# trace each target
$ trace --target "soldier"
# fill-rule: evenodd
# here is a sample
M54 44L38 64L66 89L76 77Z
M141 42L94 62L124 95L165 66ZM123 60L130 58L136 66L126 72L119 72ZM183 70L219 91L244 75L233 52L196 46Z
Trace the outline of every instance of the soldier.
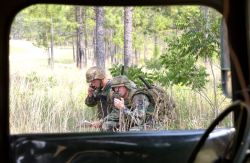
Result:
M92 122L92 126L97 128L101 127L102 122L103 118L107 116L110 111L109 107L110 109L111 104L109 101L110 94L111 88L111 80L107 79L103 70L95 66L90 68L86 71L86 79L87 83L90 83L88 90L88 95L85 100L85 104L88 106L93 107L97 105L98 110L97 111L97 115L100 120L101 121L98 121Z
M141 92L137 92L137 89L133 87L130 80L125 76L120 76L114 77L112 80L112 86L111 84L113 95L112 112L104 118L104 122L102 125L102 129L105 131L114 131L143 130L148 126L151 119L151 115L149 114L153 112L153 107L149 100L147 96Z

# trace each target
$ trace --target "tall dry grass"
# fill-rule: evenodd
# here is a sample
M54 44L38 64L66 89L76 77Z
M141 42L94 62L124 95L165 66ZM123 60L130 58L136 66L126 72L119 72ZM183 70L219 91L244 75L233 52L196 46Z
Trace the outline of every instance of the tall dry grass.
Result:
M84 103L84 101L86 94L86 85L84 79L84 72L76 70L64 70L63 72L55 71L52 73L48 71L45 75L38 72L32 72L23 76L19 74L11 74L10 101L10 124L12 133L28 133L33 132L37 133L46 132L63 132L92 131L92 129L85 129L77 127L82 119L91 120L95 120L95 109L87 107Z
M10 101L10 117L11 133L21 133L64 132L72 132L95 131L94 129L88 128L80 128L78 127L81 120L87 120L91 121L96 119L95 113L95 109L87 107L84 102L86 95L87 86L84 79L84 71L74 70L66 70L43 73L35 72L29 73L23 76L19 74L11 74ZM216 116L213 106L206 100L200 92L196 92L186 87L180 86L175 86L170 90L168 90L175 101L176 105L175 112L177 117L170 123L165 124L164 129L189 129L206 128ZM230 99L225 99L220 91L218 91L217 99L220 103L219 110L220 113L226 106L230 104ZM229 119L224 122L221 126L231 126L231 120ZM213 95L210 89L207 93L208 98L213 99Z
M232 100L227 98L222 94L221 90L218 89L216 93L217 100L219 103L219 105L215 104L213 91L210 89L206 90L205 92L201 91L194 91L191 89L186 87L180 86L174 86L174 88L172 88L172 95L175 100L176 104L176 106L175 110L177 118L174 124L169 126L172 129L180 128L181 129L202 129L207 128L210 124L218 115L215 110L218 109L218 113L222 112L226 107L230 105L231 101ZM220 127L228 127L232 126L232 117L229 117L223 121L220 125Z

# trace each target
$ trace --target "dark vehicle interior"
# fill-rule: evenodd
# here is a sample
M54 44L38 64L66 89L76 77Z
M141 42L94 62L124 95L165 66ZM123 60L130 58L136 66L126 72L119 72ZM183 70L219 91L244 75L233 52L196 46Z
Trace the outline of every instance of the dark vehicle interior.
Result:
M249 20L250 2L246 0L240 1L229 0L225 1L213 0L194 0L190 1L182 0L152 0L130 1L115 0L101 1L88 1L76 0L72 1L54 0L9 0L1 5L0 26L0 88L1 92L0 97L0 158L5 162L35 162L39 163L46 162L112 162L196 162L235 162L233 163L245 162L249 161L250 128L250 100L249 96L250 72ZM70 133L58 134L54 133L50 134L10 134L9 115L9 36L12 21L17 13L22 9L30 5L37 4L63 4L76 5L99 6L144 6L151 5L155 6L182 5L204 5L215 9L223 15L226 23L228 34L228 46L230 57L232 83L226 83L232 86L232 104L223 111L218 117L214 119L210 126L205 131L204 129L165 131L149 132L151 131L118 133ZM231 113L233 113L234 124L234 128L226 128L214 130L219 123Z

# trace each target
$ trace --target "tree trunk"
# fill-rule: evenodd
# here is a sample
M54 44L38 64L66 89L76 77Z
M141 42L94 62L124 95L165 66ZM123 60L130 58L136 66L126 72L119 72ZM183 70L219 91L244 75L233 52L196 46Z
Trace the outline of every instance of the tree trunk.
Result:
M54 34L53 23L53 19L51 16L50 31L50 66L53 70L54 66Z
M106 58L107 62L111 64L112 63L110 58L111 58L112 45L111 47L112 42L111 44L112 33L111 29L107 29L105 33L105 39L106 37L105 44L105 50Z
M110 58L111 64L114 64L114 60L115 50L115 44L112 44L112 41L110 41ZM111 36L109 37L113 38L113 30L111 30Z
M139 58L138 57L138 53L136 49L135 50L135 57L134 64L138 65Z
M114 48L114 64L117 64L118 63L117 58L117 45L115 43Z
M75 49L74 42L74 38L72 36L72 43L73 47L72 45L73 53L73 61L75 62L76 61L75 58Z
M124 72L126 73L128 69L132 64L131 62L132 52L132 7L125 7L124 10Z
M105 61L106 63L106 61L109 57L108 48L109 44L108 46L108 39L105 39L107 40L104 39L104 52L106 54ZM107 31L108 33L107 29L104 29L104 37L105 38L106 38L107 38L107 34L108 36Z
M74 9L76 9L76 20L78 24L78 25L76 32L77 34L76 38L77 36L76 43L76 49L77 47L76 54L76 66L81 69L82 67L83 50L82 35L83 27L82 12L82 8L79 6L78 6Z
M93 39L93 55L92 60L93 58L92 63L92 65L96 64L96 57L97 59L96 50L96 45L97 47L96 42L96 27L95 27L92 33Z
M49 15L47 6L46 5L45 12L46 18L50 18L50 23L48 25L49 29L47 31L46 29L45 36L46 41L45 45L48 51L48 66L51 68L53 68L54 63L52 62L54 62L53 55L53 23L52 16Z
M217 93L216 91L217 87L216 79L215 74L213 68L214 70L213 65L213 63L211 58L209 58L209 62L211 67L210 66L213 80L213 86L214 100L214 106L213 104L214 110L214 117L216 118L218 116L219 112L218 108Z
M144 58L144 63L146 63L147 59L147 51L146 38L147 40L145 33L144 35L144 41L145 39L144 44L144 50L143 54Z
M159 54L159 48L158 37L156 33L154 33L154 57L157 57Z
M105 57L104 40L104 27L103 29L104 23L104 11L103 7L95 7L96 17L96 65L104 70L105 70Z
M87 38L88 40L87 29L87 25L86 18L87 20L86 11L86 7L83 11L84 23L84 55L85 53L83 60L84 58L84 66L86 67L88 63L87 60L88 60L87 57L88 41Z

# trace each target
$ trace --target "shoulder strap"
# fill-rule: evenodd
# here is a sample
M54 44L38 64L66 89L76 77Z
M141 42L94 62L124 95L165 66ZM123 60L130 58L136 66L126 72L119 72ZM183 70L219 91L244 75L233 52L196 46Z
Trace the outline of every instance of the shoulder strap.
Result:
M152 95L150 94L150 90L146 88L140 88L142 89L138 89L132 94L131 99L132 101L133 96L137 95L138 94L142 94L146 95L149 99L150 103L154 105L155 103L155 102Z
M108 80L108 81L104 88L103 89L104 92L111 88L111 80Z
M136 94L137 90L135 89L131 89L129 93L128 100L128 105L131 106L132 104L132 99L135 94Z

